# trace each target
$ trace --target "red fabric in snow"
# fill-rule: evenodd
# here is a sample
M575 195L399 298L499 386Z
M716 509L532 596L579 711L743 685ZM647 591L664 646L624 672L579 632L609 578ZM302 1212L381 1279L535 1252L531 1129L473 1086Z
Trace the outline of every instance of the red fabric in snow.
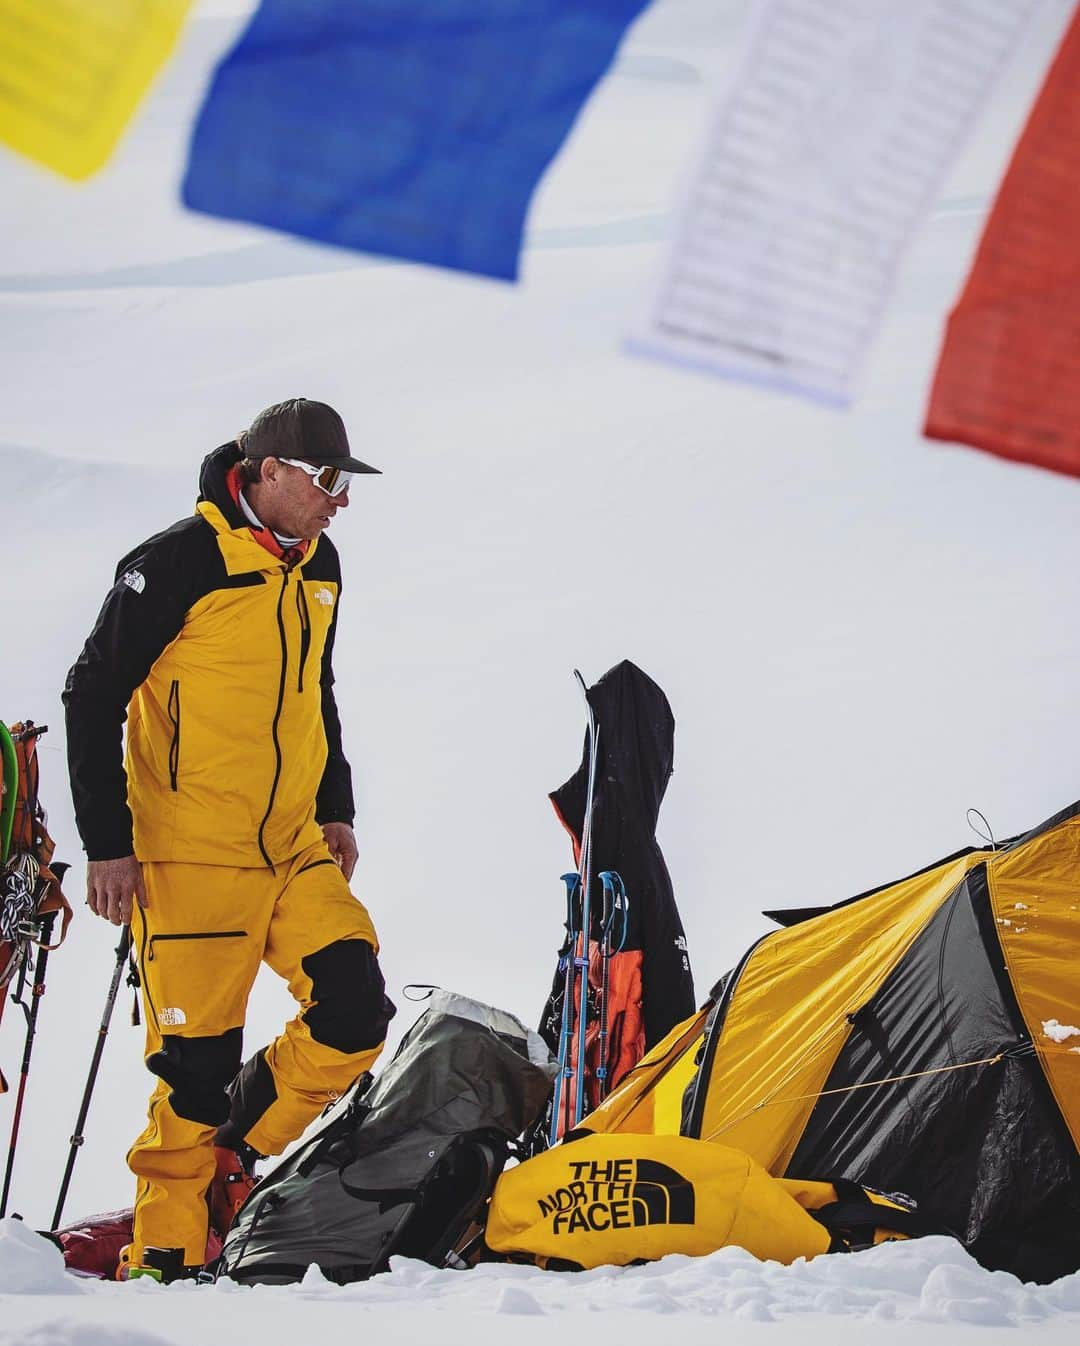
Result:
M115 1279L122 1249L133 1240L133 1212L131 1208L94 1215L67 1226L49 1235L61 1248L67 1269L89 1276L109 1280ZM206 1263L216 1260L223 1244L214 1231L209 1230L206 1252Z

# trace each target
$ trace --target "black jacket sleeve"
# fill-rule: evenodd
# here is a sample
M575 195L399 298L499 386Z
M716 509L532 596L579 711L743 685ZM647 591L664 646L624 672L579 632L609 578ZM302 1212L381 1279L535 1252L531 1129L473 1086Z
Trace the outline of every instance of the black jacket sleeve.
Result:
M189 606L184 578L191 571L177 537L182 525L135 548L117 567L116 582L106 598L95 625L68 677L63 695L66 714L69 772L78 829L89 860L103 860L129 855L133 852L132 819L127 800L127 781L123 763L122 731L129 701L167 645L180 633Z
M341 724L333 690L334 680L332 660L337 623L337 608L328 631L322 660L321 683L323 719L328 748L328 758L316 800L316 819L321 824L340 821L352 824L355 812L350 765L343 754Z

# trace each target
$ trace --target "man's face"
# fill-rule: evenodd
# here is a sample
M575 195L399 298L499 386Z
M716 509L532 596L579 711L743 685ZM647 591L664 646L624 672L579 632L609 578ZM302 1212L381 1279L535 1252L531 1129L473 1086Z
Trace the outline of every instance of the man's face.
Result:
M328 527L338 511L349 506L349 490L333 497L327 495L303 469L277 460L269 460L263 472L263 481L268 488L260 504L262 521L283 536L309 539L317 536Z

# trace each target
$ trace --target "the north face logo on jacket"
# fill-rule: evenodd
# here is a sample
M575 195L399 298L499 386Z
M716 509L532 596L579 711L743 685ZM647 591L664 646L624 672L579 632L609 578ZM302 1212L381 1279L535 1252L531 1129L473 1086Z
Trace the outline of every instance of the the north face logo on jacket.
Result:
M125 573L122 577L122 582L134 591L141 594L144 590L146 585L146 581L142 572L136 569L134 569Z
M695 1193L692 1183L669 1166L651 1160L615 1159L608 1162L587 1161L569 1162L570 1181L547 1196L538 1200L540 1215L552 1218L552 1234L569 1234L585 1230L596 1232L661 1224L693 1224L695 1217Z
M321 604L325 606L329 606L333 605L334 599L333 593L327 588L323 587L316 590L314 594L315 599Z

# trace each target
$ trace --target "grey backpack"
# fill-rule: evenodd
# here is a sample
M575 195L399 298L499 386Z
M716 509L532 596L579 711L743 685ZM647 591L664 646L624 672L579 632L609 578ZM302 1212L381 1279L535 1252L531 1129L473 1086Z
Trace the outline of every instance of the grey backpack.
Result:
M271 1171L254 1190L231 1228L216 1270L240 1282L277 1284L298 1281L313 1263L332 1281L348 1284L385 1270L391 1255L409 1256L446 1266L463 1231L481 1212L515 1139L531 1126L545 1106L557 1067L543 1041L511 1015L449 992L435 991L427 1009L408 1032L390 1063L374 1081L367 1075L329 1112L320 1131Z

